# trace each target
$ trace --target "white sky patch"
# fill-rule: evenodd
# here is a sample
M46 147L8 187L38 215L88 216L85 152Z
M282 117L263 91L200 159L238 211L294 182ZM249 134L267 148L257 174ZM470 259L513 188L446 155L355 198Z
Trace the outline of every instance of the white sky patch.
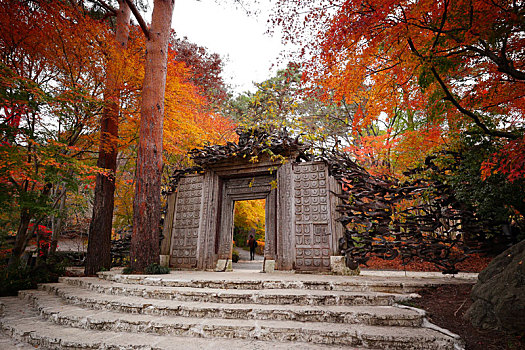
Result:
M272 76L278 68L283 68L285 63L277 66L279 53L284 49L279 35L272 37L265 33L267 29L267 22L271 9L271 0L260 0L258 4L252 5L251 10L259 9L260 13L250 16L241 8L234 5L233 1L223 1L219 5L213 0L176 0L172 25L180 38L187 37L189 41L193 42L221 55L225 62L223 76L226 83L231 85L234 92L238 94L246 91L256 91L253 82L261 82ZM150 5L151 10L154 5Z

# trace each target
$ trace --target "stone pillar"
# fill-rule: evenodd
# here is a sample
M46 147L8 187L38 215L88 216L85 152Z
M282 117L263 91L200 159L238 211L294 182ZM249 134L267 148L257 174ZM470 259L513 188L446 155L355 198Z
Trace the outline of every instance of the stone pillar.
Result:
M221 219L219 225L219 238L218 257L219 261L229 259L231 262L232 248L232 241L233 219L234 202L231 198L227 196L223 196L222 202L221 215Z

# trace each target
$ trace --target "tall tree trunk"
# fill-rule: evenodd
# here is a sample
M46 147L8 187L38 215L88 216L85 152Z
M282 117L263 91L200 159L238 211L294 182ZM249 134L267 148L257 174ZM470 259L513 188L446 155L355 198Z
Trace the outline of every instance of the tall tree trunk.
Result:
M101 130L99 154L97 166L106 170L104 174L97 173L92 218L89 230L85 274L90 275L94 274L102 268L109 269L111 265L111 238L114 203L115 178L117 159L118 142L120 89L118 69L118 63L109 61L108 65L107 78L106 76L105 104L101 121ZM116 30L116 41L122 50L126 49L129 36L129 24L131 13L130 9L124 0L120 0L117 13Z
M174 0L155 0L151 27L147 36L146 49L145 74L142 91L141 119L140 124L138 156L137 160L135 192L133 207L133 230L131 246L131 266L134 271L143 272L145 267L150 264L159 262L159 238L161 211L161 176L163 164L162 155L162 150L164 107L164 99L166 83L168 42L174 5Z
M28 237L31 231L28 230L29 226L32 216L29 209L25 208L22 208L19 226L17 232L15 243L8 264L9 267L16 266L19 264L21 255L22 255L27 245Z

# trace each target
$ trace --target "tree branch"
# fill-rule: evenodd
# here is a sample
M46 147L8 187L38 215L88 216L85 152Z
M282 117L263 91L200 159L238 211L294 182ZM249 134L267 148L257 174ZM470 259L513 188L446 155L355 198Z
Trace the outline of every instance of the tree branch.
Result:
M505 50L506 45L504 45L502 49L502 54L500 58L494 53L486 46L483 50L475 46L471 45L467 45L465 48L476 53L480 55L488 58L496 64L499 72L505 73L514 78L518 80L525 80L525 72L520 71L515 68L512 62L508 60Z
M128 5L142 30L145 36L148 41L150 38L150 32L143 18L134 3L130 0L125 0L125 1Z
M447 16L447 12L449 3L450 2L446 1L444 3L444 9L441 22L440 25L440 27L436 35L434 42L432 46L432 50L434 50L436 47L437 46L440 35L441 34L445 24Z
M91 0L92 2L97 4L113 15L116 15L116 9L111 6L104 1L102 0Z
M431 66L431 70L434 76L438 82L444 92L446 96L445 99L451 102L456 108L459 111L463 114L471 118L477 126L481 128L485 133L492 136L501 137L512 139L516 139L518 137L513 133L489 129L479 118L476 114L468 110L461 106L459 102L454 97L451 93L446 85L437 72L435 67Z
M445 17L442 17L441 26L438 28L429 24L418 24L414 22L409 22L405 16L403 21L409 26L414 26L419 29L428 30L437 34L432 49L436 47L439 37L443 34L455 41L460 47L464 47L464 49L470 51L487 58L495 64L500 72L504 73L518 80L525 80L525 72L516 69L512 60L508 58L506 51L507 47L508 36L505 37L502 44L501 55L499 56L495 53L491 51L487 43L480 39L480 42L484 48L480 48L473 45L464 45L463 40L454 34L456 32L461 29L463 30L467 30L467 28L461 28L444 30ZM444 16L446 15L447 7L447 1L445 4Z
M510 139L516 139L517 135L513 133L489 129L480 119L478 115L471 111L464 108L457 100L452 94L442 79L433 65L431 65L430 69L434 77L438 82L441 88L445 94L445 100L447 100L453 104L459 112L467 116L473 120L476 125L480 128L488 135L499 137L502 137ZM424 61L425 59L417 50L414 44L409 37L408 43L412 52L418 57Z

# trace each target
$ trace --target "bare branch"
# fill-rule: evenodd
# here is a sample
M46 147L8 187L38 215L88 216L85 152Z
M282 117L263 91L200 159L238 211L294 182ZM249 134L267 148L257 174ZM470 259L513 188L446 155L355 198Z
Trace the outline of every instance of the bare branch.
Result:
M103 0L89 0L97 4L113 15L116 15L116 9L111 6L108 4Z
M143 18L134 3L130 0L125 0L125 1L128 5L142 30L145 36L148 41L150 38L150 32Z

